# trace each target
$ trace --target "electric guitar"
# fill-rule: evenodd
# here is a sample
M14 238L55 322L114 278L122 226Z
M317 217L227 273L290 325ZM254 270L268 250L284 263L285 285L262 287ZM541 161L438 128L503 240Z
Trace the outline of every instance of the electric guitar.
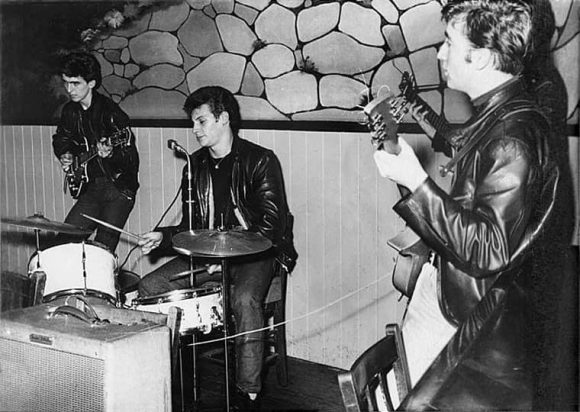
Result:
M99 154L96 145L89 147L86 137L84 144L80 145L82 149L81 153L74 154L72 163L69 167L65 169L65 183L64 190L66 194L67 187L72 197L76 200L82 192L85 184L89 182L89 177L87 171L87 164ZM130 140L131 134L130 129L127 127L119 130L107 138L110 145L114 147L128 144Z

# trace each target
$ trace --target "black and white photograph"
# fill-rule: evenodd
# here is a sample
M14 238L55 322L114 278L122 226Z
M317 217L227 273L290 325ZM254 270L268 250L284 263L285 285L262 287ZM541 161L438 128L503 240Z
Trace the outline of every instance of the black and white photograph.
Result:
M264 411L580 411L579 313L580 199L580 0L1 0L0 17L0 412L156 411L173 412Z

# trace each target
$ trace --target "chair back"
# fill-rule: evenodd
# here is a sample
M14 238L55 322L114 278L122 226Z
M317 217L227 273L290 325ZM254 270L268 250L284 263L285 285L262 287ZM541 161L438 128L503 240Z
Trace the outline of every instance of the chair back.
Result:
M338 381L344 405L347 412L372 411L385 410L394 411L399 402L394 402L391 394L396 393L400 401L404 399L411 387L407 361L400 329L397 324L387 324L386 329L386 336L374 344L356 359L349 371L338 374ZM391 371L394 373L396 388L389 388L387 376Z

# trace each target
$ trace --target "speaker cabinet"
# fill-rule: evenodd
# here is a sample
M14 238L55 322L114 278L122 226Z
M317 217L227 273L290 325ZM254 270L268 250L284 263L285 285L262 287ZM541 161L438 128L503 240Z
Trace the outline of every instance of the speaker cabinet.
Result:
M121 313L124 323L119 323L113 320L108 324L93 325L71 316L50 316L57 306L48 304L4 312L0 321L0 411L53 411L57 412L104 411L171 411L170 347L169 328L150 321L138 311L115 309L108 313Z

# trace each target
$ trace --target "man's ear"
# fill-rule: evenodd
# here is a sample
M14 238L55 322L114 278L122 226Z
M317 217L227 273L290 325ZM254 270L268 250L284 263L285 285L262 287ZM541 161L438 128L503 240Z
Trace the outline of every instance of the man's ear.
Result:
M87 83L87 84L90 89L94 89L96 85L96 80L92 80Z
M494 68L495 60L490 50L485 48L479 48L477 49L471 49L471 55L472 63L477 70L482 70L486 68Z
M228 125L230 121L228 112L224 110L220 113L219 118L218 120L224 125Z

